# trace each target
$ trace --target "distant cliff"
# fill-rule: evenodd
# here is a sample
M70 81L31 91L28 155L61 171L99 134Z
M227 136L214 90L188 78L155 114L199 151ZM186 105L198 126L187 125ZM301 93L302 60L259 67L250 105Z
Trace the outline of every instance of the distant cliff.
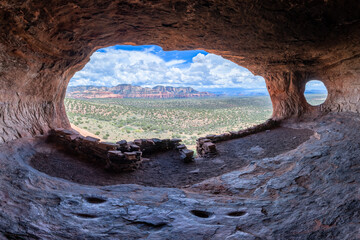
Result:
M66 94L67 97L72 98L81 98L85 99L94 98L180 98L203 97L210 97L216 95L208 92L200 92L190 87L183 87L161 86L156 86L152 88L136 86L133 86L129 84L122 84L112 87L85 86L76 86L68 87Z

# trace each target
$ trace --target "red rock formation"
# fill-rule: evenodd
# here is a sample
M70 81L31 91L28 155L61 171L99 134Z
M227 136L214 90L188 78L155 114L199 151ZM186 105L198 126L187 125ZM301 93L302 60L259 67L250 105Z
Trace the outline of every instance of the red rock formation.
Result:
M275 119L300 116L313 110L304 100L303 93L305 83L312 79L322 80L328 88L329 97L321 107L322 111L359 111L360 71L360 6L357 1L243 1L182 1L138 1L122 0L96 2L91 0L67 1L54 0L44 1L2 1L0 7L0 142L47 132L50 129L58 127L70 128L63 104L66 88L71 77L87 63L91 54L99 48L116 44L158 44L166 50L175 49L202 49L220 55L248 68L254 73L264 76L273 102Z
M112 87L81 86L71 87L67 90L66 96L72 98L177 98L200 97L207 97L214 96L216 95L211 93L205 92L199 92L190 87L183 87L157 86L153 88L145 88L138 86L133 86L129 84L122 84Z
M76 98L84 99L101 98L123 98L123 96L118 94L115 94L111 92L107 91L73 91L69 96L69 97Z

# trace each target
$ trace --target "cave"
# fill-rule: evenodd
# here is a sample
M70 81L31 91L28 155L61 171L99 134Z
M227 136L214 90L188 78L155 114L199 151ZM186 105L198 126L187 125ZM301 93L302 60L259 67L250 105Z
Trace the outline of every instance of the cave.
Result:
M358 239L360 234L359 163L360 57L360 4L356 1L207 1L129 1L66 1L51 0L47 1L0 1L0 103L0 210L0 238L5 239L222 239ZM242 167L192 185L168 188L126 184L99 186L85 185L55 177L38 171L29 165L29 160L44 148L44 140L50 132L60 128L71 131L63 103L67 86L72 76L86 65L91 54L98 49L116 44L145 45L157 44L167 50L201 49L224 57L248 69L253 73L264 77L273 107L271 120L291 129L310 129L312 133L310 138L295 148L277 155L254 160ZM319 78L327 88L328 96L323 104L313 106L307 103L304 94L306 82ZM46 149L51 155L57 149Z

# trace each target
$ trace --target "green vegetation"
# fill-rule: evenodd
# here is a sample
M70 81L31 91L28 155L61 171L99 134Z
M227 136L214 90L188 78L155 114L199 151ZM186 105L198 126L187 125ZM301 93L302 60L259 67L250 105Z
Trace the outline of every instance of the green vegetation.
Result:
M65 104L70 122L79 127L87 130L108 141L118 141L122 139L130 140L142 138L181 138L185 144L194 149L196 139L207 134L217 134L229 131L243 129L262 122L269 118L272 112L272 107L269 97L217 97L215 98L196 98L174 99L90 99L86 100L70 99L65 99ZM317 101L320 96L316 96Z

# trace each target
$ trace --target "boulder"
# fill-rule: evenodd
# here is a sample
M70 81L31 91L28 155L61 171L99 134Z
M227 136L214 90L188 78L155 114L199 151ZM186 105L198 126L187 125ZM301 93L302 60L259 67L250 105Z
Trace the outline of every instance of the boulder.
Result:
M180 152L180 156L182 160L186 163L192 162L194 159L194 151L187 149L181 149Z

